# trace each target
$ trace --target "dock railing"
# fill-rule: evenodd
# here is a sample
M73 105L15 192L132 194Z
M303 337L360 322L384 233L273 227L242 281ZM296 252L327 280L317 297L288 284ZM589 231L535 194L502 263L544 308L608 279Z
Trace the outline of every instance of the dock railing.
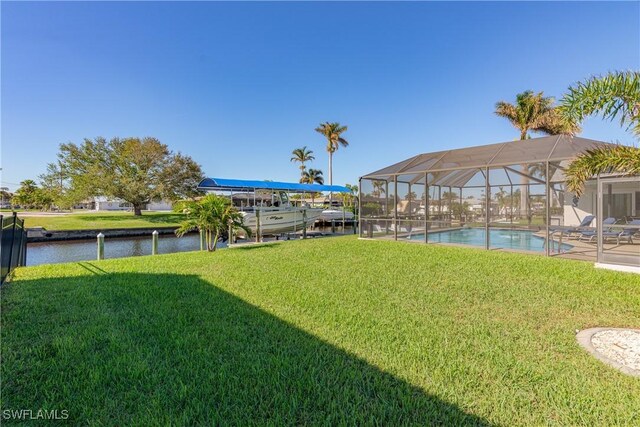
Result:
M27 231L24 226L24 220L17 217L17 212L10 216L6 216L0 215L0 221L2 225L0 232L0 284L4 283L7 277L15 267L26 265L27 235Z

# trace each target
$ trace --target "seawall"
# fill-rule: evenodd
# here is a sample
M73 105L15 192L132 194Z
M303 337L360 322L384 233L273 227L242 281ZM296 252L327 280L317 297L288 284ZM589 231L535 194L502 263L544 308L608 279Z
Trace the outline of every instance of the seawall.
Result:
M80 240L95 239L99 233L103 233L105 238L118 237L130 237L147 236L151 237L152 231L157 230L159 234L174 234L177 227L136 228L112 229L96 229L74 230L47 230L41 227L36 227L27 229L27 234L28 242L48 242L57 241Z

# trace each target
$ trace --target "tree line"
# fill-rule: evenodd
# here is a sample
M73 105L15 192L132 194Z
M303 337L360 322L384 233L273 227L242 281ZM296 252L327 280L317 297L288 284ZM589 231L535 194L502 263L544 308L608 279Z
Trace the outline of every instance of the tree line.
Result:
M190 157L179 153L175 153L157 139L152 137L136 138L113 138L109 140L99 136L93 140L86 139L80 144L68 143L60 145L57 162L47 164L47 171L39 177L40 187L32 180L23 181L12 199L12 204L27 208L48 209L54 207L61 209L68 209L86 200L99 196L121 200L131 205L135 215L139 215L148 203L164 199L173 201L181 199L190 199L202 194L195 188L204 177L201 167Z

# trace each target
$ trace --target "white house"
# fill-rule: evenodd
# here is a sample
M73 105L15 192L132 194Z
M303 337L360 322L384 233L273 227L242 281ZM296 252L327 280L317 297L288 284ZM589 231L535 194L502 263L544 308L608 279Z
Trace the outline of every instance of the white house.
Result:
M132 204L118 199L110 199L101 195L100 197L94 197L93 204L93 209L97 211L125 211L132 210L133 208ZM172 202L165 200L160 200L162 201L152 202L147 204L144 210L153 211L167 211L172 209Z

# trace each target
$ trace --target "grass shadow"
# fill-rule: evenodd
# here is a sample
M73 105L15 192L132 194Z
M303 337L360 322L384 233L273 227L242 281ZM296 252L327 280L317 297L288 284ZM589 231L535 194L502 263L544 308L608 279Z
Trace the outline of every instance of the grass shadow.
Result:
M89 262L78 262L77 264L84 269L95 275L107 274L108 273L104 270Z
M270 243L247 243L237 244L237 246L232 246L231 249L236 250L245 251L249 251L259 249L272 249L279 242L274 242Z
M29 408L68 409L71 423L117 425L251 424L296 425L304 424L449 425L488 425L486 421L423 391L314 336L283 321L192 275L115 273L109 274L14 282L3 290L2 311L2 381L3 408Z

